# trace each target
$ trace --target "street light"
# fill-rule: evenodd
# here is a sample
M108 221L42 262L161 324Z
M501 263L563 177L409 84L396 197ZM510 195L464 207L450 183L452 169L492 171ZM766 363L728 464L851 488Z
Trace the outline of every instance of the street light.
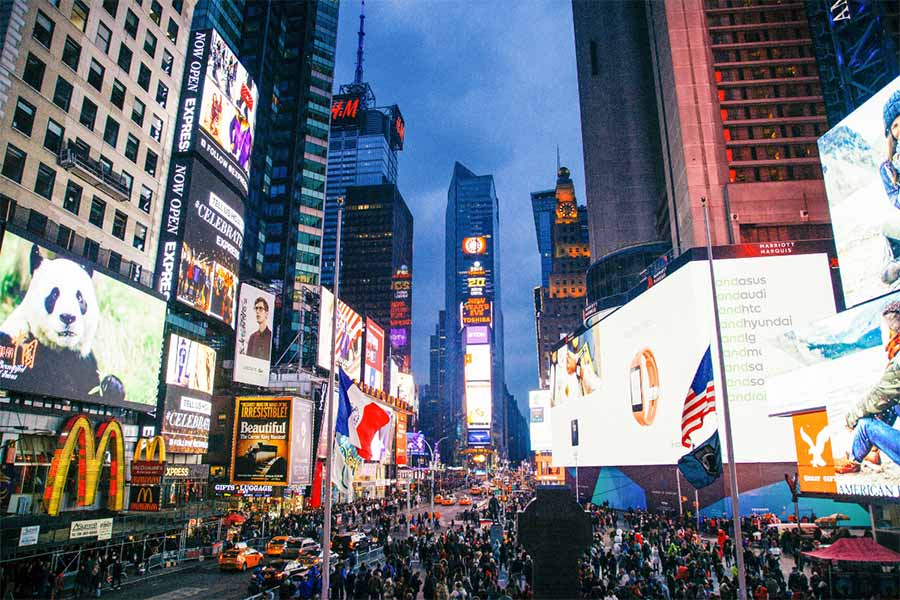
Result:
M432 518L434 513L434 472L436 467L434 450L431 445L428 444L427 440L423 437L422 439L428 448L431 455L431 500L430 504L431 508L430 510ZM441 442L449 438L451 436L444 436L435 443L434 448L438 449Z

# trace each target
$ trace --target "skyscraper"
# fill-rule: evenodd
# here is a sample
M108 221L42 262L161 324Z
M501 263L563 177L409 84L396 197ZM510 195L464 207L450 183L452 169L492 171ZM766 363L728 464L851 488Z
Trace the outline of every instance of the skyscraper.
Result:
M285 355L287 360L309 366L315 364L318 320L317 303L312 292L319 283L330 111L336 39L338 4L335 0L314 0L306 2L277 2L270 0L248 0L245 6L241 58L258 85L260 98L247 214L243 267L247 274L268 282L281 291L281 302L275 306L275 340L272 359Z
M531 192L531 200L539 253L541 262L541 287L548 287L553 256L552 227L554 220L554 214L556 206L556 193L555 189Z
M538 209L534 210L539 249L543 258L542 238L550 238L550 264L546 277L547 283L534 290L535 316L537 333L538 371L540 389L549 389L549 355L552 348L557 345L561 337L577 329L582 325L586 294L586 274L590 261L588 238L587 211L584 207L577 205L569 170L562 166L558 172L557 186L553 193L553 208L550 218L538 220ZM550 220L549 231L543 230L545 220ZM532 196L534 206L535 192ZM542 280L544 275L542 263Z
M485 438L504 455L506 447L506 416L504 386L503 318L500 283L499 205L492 175L478 176L456 161L449 188L445 224L445 299L447 343L446 354L445 403L453 422L465 424L460 429L469 435L461 443L472 445L483 445Z
M195 6L192 20L191 29L199 31L209 29L215 29L229 47L235 54L239 54L241 46L242 28L246 0L198 0Z

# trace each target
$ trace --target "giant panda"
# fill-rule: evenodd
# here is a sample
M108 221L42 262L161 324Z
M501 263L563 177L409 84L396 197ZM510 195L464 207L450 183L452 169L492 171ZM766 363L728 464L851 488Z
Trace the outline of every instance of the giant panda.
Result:
M33 368L23 370L15 380L17 389L33 390L37 393L75 399L121 402L125 397L124 387L119 379L111 375L106 376L101 383L96 359L92 349L100 318L100 312L90 269L70 260L60 258L48 259L42 256L37 245L33 245L30 255L31 282L22 301L0 326L0 345L11 346L17 338L22 343L38 340Z

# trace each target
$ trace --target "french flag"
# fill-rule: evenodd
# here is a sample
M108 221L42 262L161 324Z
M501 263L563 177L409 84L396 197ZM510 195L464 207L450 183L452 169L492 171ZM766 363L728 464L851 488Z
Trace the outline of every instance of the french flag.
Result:
M390 422L390 414L367 397L353 382L341 368L339 372L339 402L336 431L348 437L352 445L357 448L358 455L365 460L373 461L373 441L378 434L380 429Z

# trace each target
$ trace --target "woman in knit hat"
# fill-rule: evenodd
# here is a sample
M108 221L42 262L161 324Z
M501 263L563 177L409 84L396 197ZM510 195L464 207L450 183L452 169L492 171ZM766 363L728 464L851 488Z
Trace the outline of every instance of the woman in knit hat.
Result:
M889 200L895 209L900 210L900 149L898 143L900 136L900 90L896 90L889 98L884 106L883 117L887 147L887 157L880 167L879 171ZM887 246L885 266L882 273L882 279L884 283L889 285L894 284L900 279L900 233L895 226L885 223L883 231L886 238Z

